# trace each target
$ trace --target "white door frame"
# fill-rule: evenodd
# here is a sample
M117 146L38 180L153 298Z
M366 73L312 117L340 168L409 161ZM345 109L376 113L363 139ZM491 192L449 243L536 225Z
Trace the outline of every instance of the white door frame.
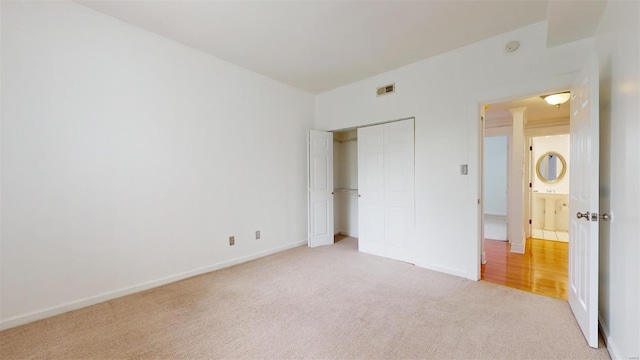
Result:
M532 198L533 188L532 190L533 177L535 173L534 168L534 159L532 159L532 149L531 151L532 142L531 137L527 135L525 130L523 132L525 147L525 167L524 183L525 194L523 200L523 227L525 240L532 237L532 214L531 210L532 206Z

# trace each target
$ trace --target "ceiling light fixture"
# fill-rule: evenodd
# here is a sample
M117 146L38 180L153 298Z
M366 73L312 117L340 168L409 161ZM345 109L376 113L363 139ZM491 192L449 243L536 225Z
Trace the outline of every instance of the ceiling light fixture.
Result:
M551 105L555 105L559 109L560 105L566 103L570 98L570 92L562 92L564 93L559 93L548 95L542 96L542 97L547 103Z

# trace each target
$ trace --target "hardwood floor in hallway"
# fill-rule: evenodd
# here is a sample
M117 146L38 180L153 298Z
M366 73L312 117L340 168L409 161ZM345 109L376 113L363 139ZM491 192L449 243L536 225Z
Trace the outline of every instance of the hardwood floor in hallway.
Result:
M531 238L527 240L525 254L511 253L509 248L510 243L484 239L484 250L486 254L487 263L482 266L482 279L491 282L543 295L561 299L567 299L568 293L568 243Z

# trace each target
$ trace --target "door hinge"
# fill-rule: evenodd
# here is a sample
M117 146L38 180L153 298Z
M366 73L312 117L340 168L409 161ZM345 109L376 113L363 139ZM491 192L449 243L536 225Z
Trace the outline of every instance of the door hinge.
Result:
M530 146L529 149L531 152L533 150L533 146Z
M530 224L532 224L532 220L530 218L528 222Z
M532 188L532 184L531 181L529 184L529 188Z

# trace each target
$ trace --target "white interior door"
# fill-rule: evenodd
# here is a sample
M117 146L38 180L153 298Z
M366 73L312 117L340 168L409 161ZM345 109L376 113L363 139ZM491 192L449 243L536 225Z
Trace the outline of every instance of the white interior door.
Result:
M392 123L367 127L358 129L358 181L359 251L413 263L414 213L414 121L412 119Z
M385 227L384 232L385 256L395 259L413 263L412 253L413 248L412 244L414 225L414 120L406 120L385 124L383 129L384 133L384 157L383 161L384 175L384 201Z
M599 173L599 90L598 83L599 79L597 65L595 61L583 70L571 90L570 137L571 154L570 165L570 209L578 214L570 217L569 266L569 304L590 346L594 348L598 346L598 249Z
M358 172L358 226L359 236L358 243L359 251L376 255L384 256L384 230L385 226L384 207L384 182L383 153L383 125L358 128L357 142Z
M333 186L333 133L329 132L317 131L310 130L308 136L308 147L309 155L308 168L309 179L308 240L308 246L313 247L332 244L334 243L334 208L333 195L334 191Z

